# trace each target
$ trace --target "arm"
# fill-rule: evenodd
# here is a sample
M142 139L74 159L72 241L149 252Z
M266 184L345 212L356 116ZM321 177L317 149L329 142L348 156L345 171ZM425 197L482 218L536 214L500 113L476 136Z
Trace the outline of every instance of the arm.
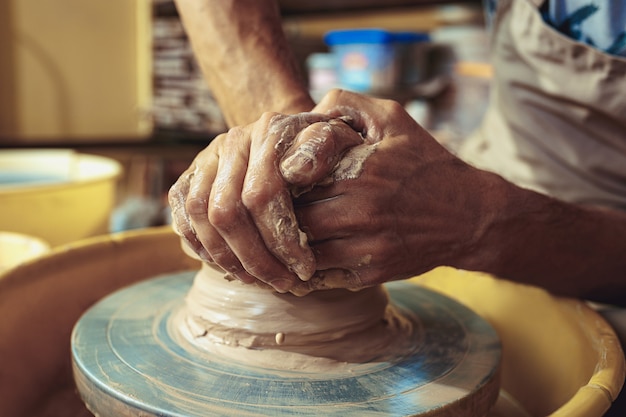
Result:
M335 90L314 109L331 117L348 116L352 129L315 129L318 116L303 115L285 119L266 117L248 128L232 130L228 136L221 136L207 148L207 156L222 161L216 177L195 176L187 183L183 175L170 194L175 221L194 250L222 267L247 283L259 279L279 290L301 295L311 291L332 288L356 289L413 276L443 265L490 273L501 278L545 288L556 294L624 305L626 296L626 213L569 204L511 184L495 174L471 167L446 150L411 118L398 103ZM311 186L336 165L330 176L295 200L295 215L315 256L315 275L304 282L290 272L300 269L296 262L314 266L294 248L292 258L279 255L278 246L297 245L294 234L284 235L281 241L268 232L276 218L264 216L268 203L279 197L286 203L290 184L300 188ZM195 203L210 194L208 222L205 227L194 227L194 218L207 219L206 203L200 204L205 212L194 210ZM275 143L285 138L289 144L276 153ZM301 128L312 134L296 135ZM281 276L283 283L271 282Z
M615 210L569 204L532 191L522 189L502 180L499 185L487 193L487 198L494 200L491 218L477 240L475 249L459 260L459 267L471 270L485 271L500 277L545 288L555 294L588 299L601 302L626 305L626 213Z
M204 75L223 112L229 126L248 124L254 122L266 111L272 111L290 114L309 110L314 106L282 29L279 9L275 0L176 0L176 5Z
M300 242L297 222L283 226L284 233L276 238L267 225L269 205L252 213L248 212L242 198L246 169L255 165L255 161L265 160L270 168L283 151L277 147L280 137L250 139L249 128L236 128L218 137L198 155L172 187L169 194L174 226L185 244L205 262L216 262L228 274L245 282L256 282L256 275L283 292L286 287L280 283L309 277L315 269L313 256L305 242ZM245 125L261 118L260 124L276 119L265 112L297 113L310 110L314 104L303 81L282 29L278 7L274 0L176 0L176 5L202 71L229 125ZM291 199L280 176L270 174L259 179L266 182L251 193L259 191L259 198L273 198L273 204L286 208L291 207ZM269 251L264 238L277 244ZM300 259L300 264L293 266L291 259ZM314 120L304 117L295 120Z

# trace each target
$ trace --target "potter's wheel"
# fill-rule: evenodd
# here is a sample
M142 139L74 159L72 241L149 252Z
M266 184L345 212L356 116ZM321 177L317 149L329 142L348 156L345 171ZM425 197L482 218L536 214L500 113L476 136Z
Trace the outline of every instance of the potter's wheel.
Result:
M364 415L399 416L480 416L486 414L497 398L499 385L500 344L494 329L472 311L442 295L409 283L396 282L385 285L391 301L410 322L413 330L403 342L404 347L392 355L363 362L342 362L318 372L311 369L285 369L241 361L234 357L208 353L196 344L187 342L173 322L180 312L196 271L159 277L137 284L110 295L91 308L77 323L72 336L72 349L75 379L80 393L89 409L98 416L140 415L145 416L252 416L360 416Z

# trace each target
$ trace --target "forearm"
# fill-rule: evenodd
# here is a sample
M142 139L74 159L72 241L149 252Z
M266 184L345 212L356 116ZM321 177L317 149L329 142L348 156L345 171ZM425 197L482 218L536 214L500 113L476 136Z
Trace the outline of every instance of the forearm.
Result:
M251 123L259 118L263 112L270 111L285 113L293 113L310 110L314 105L282 29L279 10L275 0L176 0L178 10L203 73L224 114L227 123L231 126Z
M467 269L485 271L506 279L539 286L559 295L570 296L604 302L622 304L626 303L626 213L612 210L568 204L537 193L516 187L494 176L488 180L492 185L489 192L494 195L492 207L477 234L472 248L459 266Z

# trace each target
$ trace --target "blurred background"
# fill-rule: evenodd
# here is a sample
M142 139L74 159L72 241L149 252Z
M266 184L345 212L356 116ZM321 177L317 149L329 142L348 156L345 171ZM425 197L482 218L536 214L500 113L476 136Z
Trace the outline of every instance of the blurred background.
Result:
M34 235L55 246L87 236L168 223L166 191L195 155L226 128L219 109L203 80L172 0L7 0L0 3L0 230ZM489 45L481 1L342 0L307 2L283 0L284 28L308 80L313 98L320 98L329 88L340 87L400 101L414 118L453 151L480 121L487 100L491 70L488 63ZM109 184L103 191L93 191L94 184ZM55 166L83 167L59 171ZM92 202L92 209L84 206L87 199ZM105 159L87 160L86 155ZM68 234L72 226L81 229Z

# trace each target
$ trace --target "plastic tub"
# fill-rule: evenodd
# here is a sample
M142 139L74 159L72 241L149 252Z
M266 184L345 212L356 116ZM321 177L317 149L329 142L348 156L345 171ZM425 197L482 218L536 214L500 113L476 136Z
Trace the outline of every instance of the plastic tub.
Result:
M388 91L393 90L398 80L398 70L393 33L380 29L356 29L352 30L342 30L332 31L326 34L324 40L335 56L337 67L337 76L340 87L359 92L365 92Z
M116 182L122 171L120 164L112 159L79 153L69 150L1 150L0 155L0 229L39 237L53 246L108 232L109 218L115 203L116 193Z
M37 260L14 268L0 278L0 356L3 360L3 370L0 374L0 411L13 417L67 415L89 415L75 393L71 374L70 351L70 334L75 322L88 307L104 296L126 285L161 274L198 268L198 264L183 253L178 237L167 227L93 238L55 249ZM462 302L490 321L499 333L503 344L502 388L500 400L489 417L505 416L600 417L620 391L624 378L624 358L615 333L601 317L582 301L554 298L542 290L495 279L488 276L445 268L440 268L414 279L415 284L428 286Z
M328 32L325 36L324 41L330 48L334 57L338 82L340 87L364 93L389 93L401 87L407 87L417 84L424 79L427 66L426 46L430 38L428 34L417 32L392 32L381 29L348 29Z

